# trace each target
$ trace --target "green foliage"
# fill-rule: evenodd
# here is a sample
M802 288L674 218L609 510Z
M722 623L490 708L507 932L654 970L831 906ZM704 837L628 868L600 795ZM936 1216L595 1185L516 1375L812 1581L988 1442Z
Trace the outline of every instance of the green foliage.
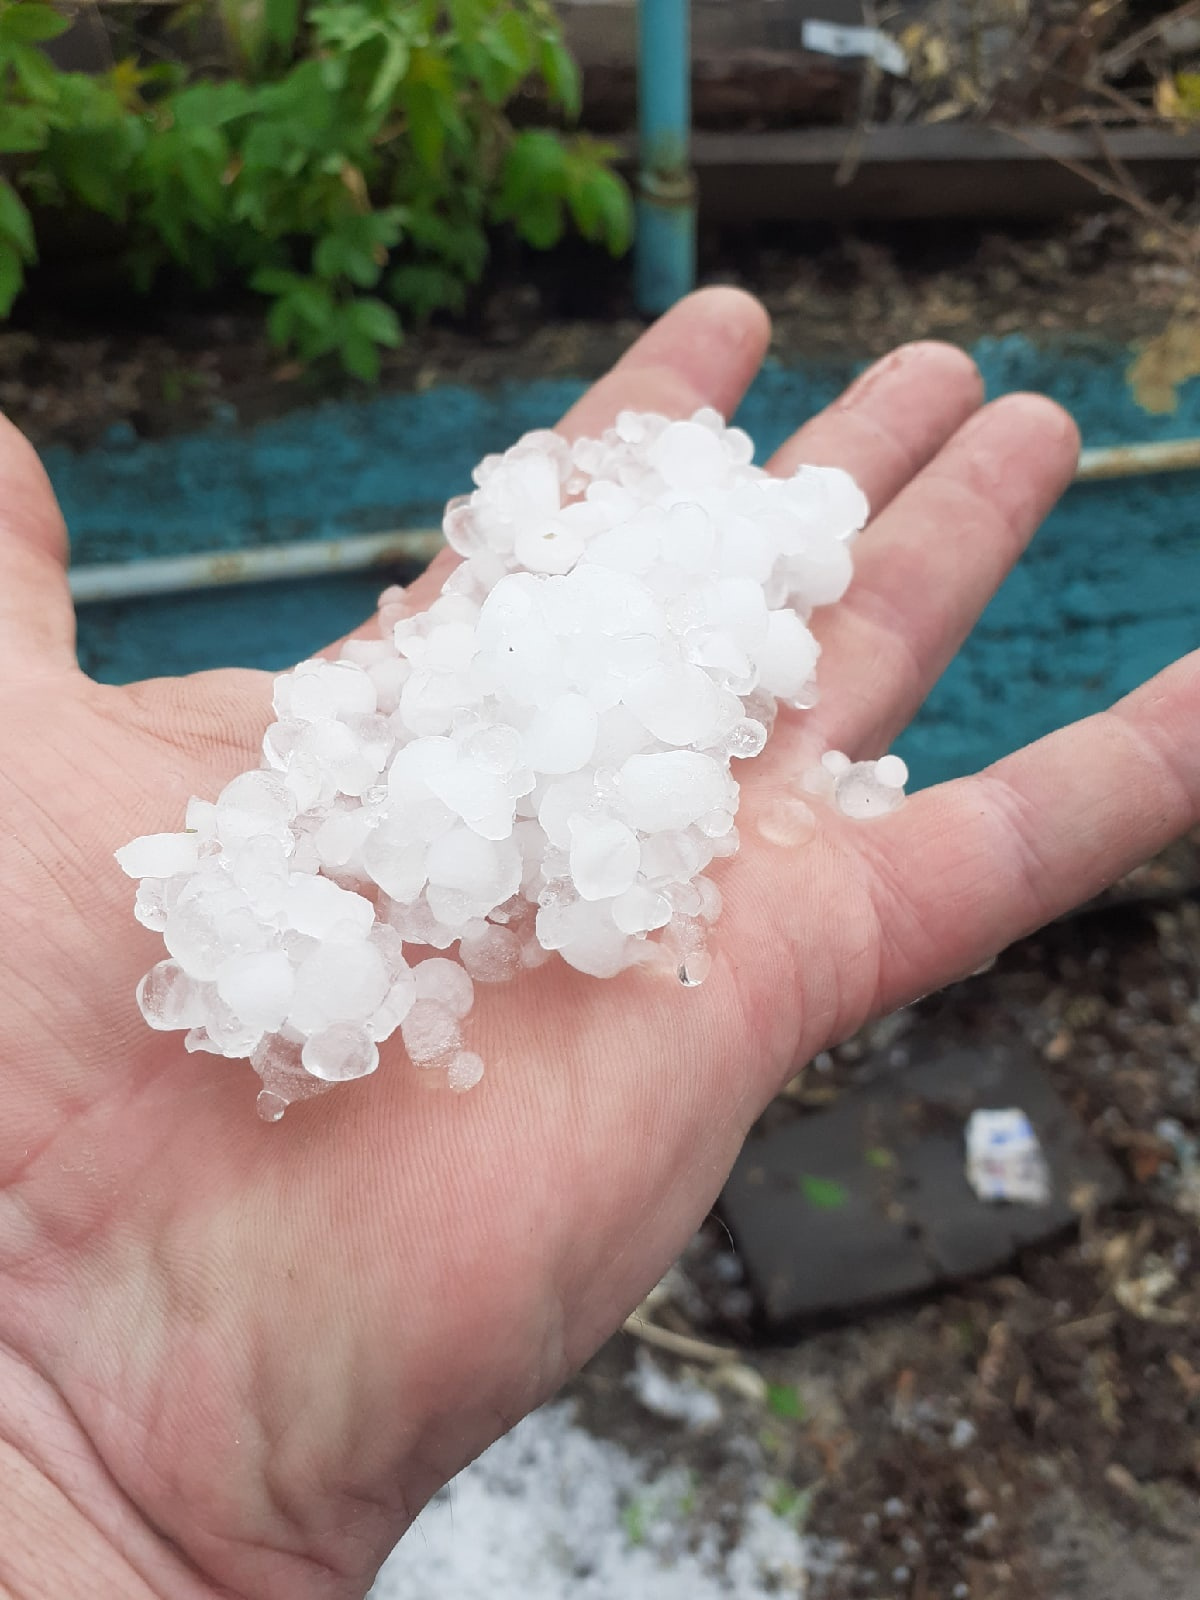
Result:
M458 310L486 267L489 227L504 223L535 248L551 248L570 227L616 254L630 243L631 211L627 190L612 169L613 149L585 137L542 130L513 131L504 109L522 87L536 81L568 120L578 115L580 78L546 0L217 0L236 76L220 81L191 76L179 65L123 61L100 77L58 71L38 46L69 25L43 0L0 1L0 150L9 179L0 179L0 316L7 314L37 253L27 202L99 212L124 230L130 274L146 290L169 264L203 285L244 282L271 300L267 323L272 340L309 361L336 353L350 372L371 381L379 370L380 352L401 342L402 319L420 319L440 309Z
M841 1209L848 1203L849 1197L847 1190L838 1182L809 1174L802 1174L799 1179L800 1190L808 1204L819 1210L830 1210Z
M815 1496L812 1487L802 1490L786 1479L780 1479L774 1483L767 1498L767 1505L775 1516L801 1530L807 1521Z
M620 1520L628 1544L634 1547L643 1545L646 1539L650 1508L645 1498L634 1498L623 1506L620 1513Z
M803 1421L806 1415L806 1409L801 1395L793 1384L769 1384L767 1392L767 1403L770 1410L774 1415L784 1420Z

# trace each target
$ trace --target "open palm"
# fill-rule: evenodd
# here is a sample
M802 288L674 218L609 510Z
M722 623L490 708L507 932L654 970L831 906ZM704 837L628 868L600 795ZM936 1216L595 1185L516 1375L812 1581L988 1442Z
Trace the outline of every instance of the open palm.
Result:
M881 1012L971 970L1015 937L1089 894L1195 821L1200 805L1200 657L1190 656L1108 714L1053 737L977 777L919 795L890 817L856 824L820 807L817 836L801 846L770 844L753 821L824 748L878 755L909 719L1073 470L1077 440L1070 421L1045 400L1016 396L980 410L979 378L961 353L929 344L898 351L789 442L775 464L838 463L860 478L874 509L849 597L821 623L823 706L801 718L784 713L765 755L743 768L742 853L717 870L725 900L709 982L688 992L645 972L597 983L555 962L480 997L473 1029L490 1072L469 1096L431 1092L394 1044L377 1074L265 1126L254 1117L255 1076L144 1028L132 999L136 978L161 954L158 940L137 925L111 850L138 833L177 827L188 794L209 795L254 759L270 700L265 676L231 671L112 690L86 681L74 663L59 518L32 451L11 431L0 440L0 1520L18 1530L0 1554L0 1592L302 1600L361 1596L386 1552L429 1494L582 1363L662 1272L716 1196L749 1125L794 1065ZM594 433L622 406L684 414L705 403L731 411L763 355L766 320L744 295L715 290L690 299L651 331L563 424Z

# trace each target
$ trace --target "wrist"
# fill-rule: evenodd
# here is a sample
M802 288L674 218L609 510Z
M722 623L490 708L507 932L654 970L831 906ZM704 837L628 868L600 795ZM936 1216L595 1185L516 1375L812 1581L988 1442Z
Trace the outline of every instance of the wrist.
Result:
M76 1600L85 1593L92 1600L214 1600L216 1593L148 1527L116 1485L61 1398L31 1366L0 1345L0 1557L0 1600Z

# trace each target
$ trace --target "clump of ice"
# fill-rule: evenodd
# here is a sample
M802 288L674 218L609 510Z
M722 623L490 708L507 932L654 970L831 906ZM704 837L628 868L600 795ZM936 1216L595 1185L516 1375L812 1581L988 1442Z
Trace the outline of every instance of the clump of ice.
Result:
M259 1113L275 1121L290 1102L376 1070L380 1045L398 1031L414 1064L443 1070L452 1089L469 1089L484 1072L463 1031L477 985L508 980L556 953L579 972L607 978L636 965L659 968L690 987L708 973L707 930L720 913L720 894L706 869L736 851L739 789L732 765L761 751L780 703L802 710L814 704L818 646L807 624L813 608L837 601L851 579L850 543L868 515L865 498L844 471L806 466L780 480L751 465L752 442L710 410L683 421L624 412L603 438L567 441L536 432L475 469L475 491L447 507L445 537L463 559L428 612L411 614L401 590L382 596L379 639L348 642L338 660L308 660L277 680L260 769L234 778L215 799L190 802L184 832L143 837L117 853L123 870L140 880L135 915L165 940L168 956L143 981L137 998L151 1027L187 1030L187 1048L250 1059L263 1081ZM826 771L840 809L856 816L887 809L902 790L903 764L893 759Z
M904 799L904 790L909 776L907 766L899 756L889 755L873 761L854 762L843 752L830 750L822 757L820 765L811 769L803 778L806 791L830 801L842 814L855 819L863 819L886 814L897 809Z
M795 1516L773 1508L779 1492L762 1471L744 1462L757 1454L753 1441L736 1439L739 1467L723 1490L724 1522L713 1518L690 1473L679 1467L654 1473L622 1447L589 1434L574 1421L572 1405L560 1402L530 1414L439 1493L422 1512L377 1576L370 1600L644 1600L763 1600L804 1594L811 1556L821 1557L797 1529Z

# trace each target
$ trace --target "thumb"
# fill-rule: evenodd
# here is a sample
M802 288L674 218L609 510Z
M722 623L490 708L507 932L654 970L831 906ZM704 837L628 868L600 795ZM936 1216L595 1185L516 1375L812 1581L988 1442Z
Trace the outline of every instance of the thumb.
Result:
M11 423L0 417L0 681L24 678L74 665L75 619L66 576L67 532L49 480L33 447Z

